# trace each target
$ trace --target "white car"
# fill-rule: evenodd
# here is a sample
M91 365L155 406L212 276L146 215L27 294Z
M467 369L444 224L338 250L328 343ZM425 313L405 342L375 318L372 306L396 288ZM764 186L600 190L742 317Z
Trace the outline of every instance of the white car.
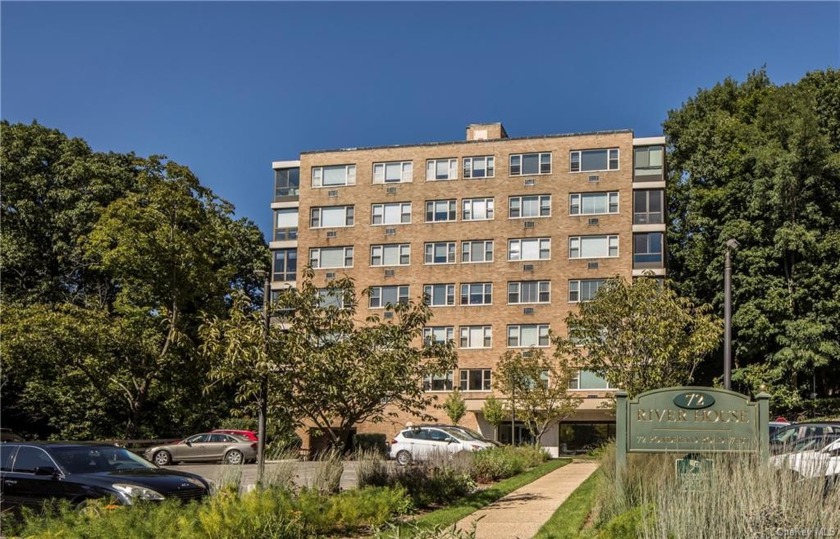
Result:
M775 456L771 458L771 463L780 468L785 467L806 478L826 477L840 474L840 439L836 439L821 449L803 451Z
M410 427L400 432L391 443L390 456L403 466L415 461L427 460L437 454L454 454L466 451L477 451L493 447L492 443L477 440L455 429L444 427Z

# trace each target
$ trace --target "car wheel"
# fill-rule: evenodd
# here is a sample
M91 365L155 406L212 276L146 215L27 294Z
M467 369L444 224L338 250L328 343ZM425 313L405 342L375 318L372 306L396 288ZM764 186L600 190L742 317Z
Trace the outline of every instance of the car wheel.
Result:
M402 466L405 466L411 463L412 459L411 455L408 451L402 450L397 453L396 458L397 463Z
M224 459L227 464L240 465L244 463L243 453L238 450L231 450L226 454Z
M172 461L171 454L167 451L162 450L157 452L153 455L153 461L156 465L161 466L169 465Z

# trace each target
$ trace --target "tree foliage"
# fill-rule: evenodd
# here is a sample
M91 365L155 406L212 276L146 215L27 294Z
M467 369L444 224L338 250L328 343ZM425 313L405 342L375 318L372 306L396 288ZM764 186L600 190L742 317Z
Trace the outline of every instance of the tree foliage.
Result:
M576 365L569 362L567 356L559 353L548 355L541 349L533 348L524 352L510 350L502 355L497 365L494 380L497 390L507 397L505 403L510 411L515 407L516 418L522 420L533 437L534 443L538 444L541 437L551 424L572 416L582 401L580 397L569 392L569 384L577 371Z
M450 420L454 424L458 424L461 419L463 418L467 411L465 402L458 388L455 388L445 401L442 407Z
M4 124L2 155L4 182L2 247L3 282L4 315L0 345L4 358L4 417L9 407L21 418L44 418L58 436L75 438L169 434L204 426L229 404L224 392L214 393L206 411L198 412L190 405L200 400L206 363L196 351L199 316L205 312L224 312L231 290L254 288L253 267L267 264L268 253L259 230L251 222L232 220L233 207L205 188L187 168L159 157L139 158L131 154L96 154L82 141L42 127ZM72 402L81 395L91 400Z
M809 73L799 83L775 86L763 70L750 74L742 84L729 78L710 89L701 90L678 109L670 111L664 126L669 145L670 269L681 292L722 312L724 243L732 237L742 245L733 255L733 348L735 367L733 380L746 390L765 385L772 394L783 395L786 405L794 405L816 380L821 395L840 391L840 252L840 71L830 69Z
M566 320L569 334L568 338L556 337L554 343L558 354L571 357L581 367L594 372L608 381L611 386L623 389L632 397L647 390L690 383L695 369L703 357L718 346L722 331L721 321L709 313L709 306L695 306L687 299L678 296L667 283L662 284L651 278L638 278L629 283L622 278L613 278L601 287L592 301L581 303L578 311L570 313Z
M313 281L313 272L307 268L303 273L296 288L284 290L270 306L271 323L264 346L260 344L255 315L248 315L243 302L235 302L234 309L245 314L232 314L224 324L218 319L208 320L204 331L211 346L207 349L214 356L213 377L238 384L240 400L254 400L260 375L272 378L270 403L273 413L280 413L317 428L330 438L332 444L341 447L346 443L354 426L362 421L379 422L396 415L395 410L421 415L426 419L434 419L424 412L434 401L422 391L425 376L452 370L457 360L453 343L429 343L425 346L418 344L424 327L431 317L431 310L425 302L410 302L387 306L385 313L392 313L390 320L374 316L361 321L356 318L358 301L369 292L358 294L350 278L335 279L320 289Z

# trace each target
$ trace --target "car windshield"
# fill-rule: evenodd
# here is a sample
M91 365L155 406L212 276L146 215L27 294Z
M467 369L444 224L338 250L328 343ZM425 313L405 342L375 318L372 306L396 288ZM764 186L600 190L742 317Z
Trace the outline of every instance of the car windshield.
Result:
M81 446L74 447L60 447L52 448L51 452L56 459L65 469L69 473L90 473L120 470L143 469L155 468L154 465L124 448L105 446L95 446L91 447Z
M489 441L488 439L479 433L475 431L468 428L461 427L460 429L473 438L480 441Z
M440 429L459 440L464 441L471 441L472 439L471 437L457 429L445 428Z

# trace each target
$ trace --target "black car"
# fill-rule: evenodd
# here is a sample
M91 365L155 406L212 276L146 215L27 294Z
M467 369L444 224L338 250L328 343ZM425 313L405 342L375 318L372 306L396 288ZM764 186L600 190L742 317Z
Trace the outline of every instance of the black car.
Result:
M87 500L99 498L111 499L122 505L129 505L139 500L160 501L167 499L200 500L209 494L210 486L207 480L195 474L160 468L124 448L103 444L9 442L0 445L0 508L5 509L20 506L38 507L47 500L66 500L74 506L82 506Z

